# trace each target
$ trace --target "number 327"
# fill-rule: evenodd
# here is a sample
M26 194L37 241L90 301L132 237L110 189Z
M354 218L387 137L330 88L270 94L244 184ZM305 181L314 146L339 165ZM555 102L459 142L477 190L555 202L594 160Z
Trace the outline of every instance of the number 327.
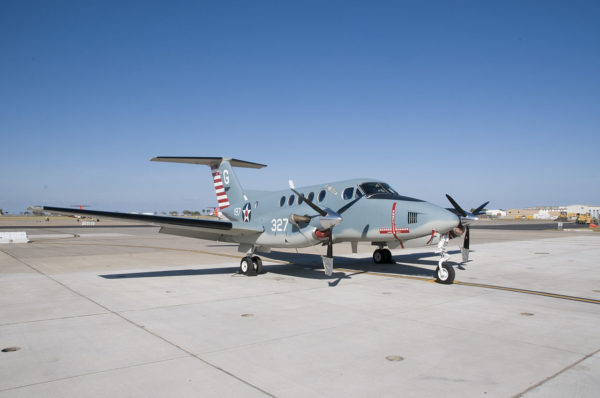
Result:
M271 222L271 231L276 232L281 232L285 231L289 222L288 218L283 219L279 218L280 219L272 219Z

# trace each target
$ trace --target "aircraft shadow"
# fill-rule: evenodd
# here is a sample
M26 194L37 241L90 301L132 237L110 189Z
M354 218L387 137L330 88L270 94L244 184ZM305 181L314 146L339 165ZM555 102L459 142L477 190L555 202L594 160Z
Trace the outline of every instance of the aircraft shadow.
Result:
M135 272L131 273L112 274L98 275L101 277L107 279L117 279L140 278L165 277L178 276L210 275L225 274L234 274L238 271L238 267L221 267L219 268L197 269L164 270L166 271Z
M438 263L438 255L432 252L416 253L393 256L393 264L374 264L370 258L360 258L336 256L334 260L334 267L355 271L351 273L336 271L330 276L325 275L322 271L321 255L316 254L294 253L272 251L268 253L260 253L261 257L267 261L272 260L288 262L284 264L263 265L264 273L269 273L294 277L324 280L328 280L330 286L336 286L342 279L350 279L354 275L369 272L377 272L410 276L433 277L435 269ZM160 277L234 274L238 273L238 267L220 267L218 268L187 269L135 272L98 275L103 278L112 279L149 278ZM452 254L461 253L458 249L447 253ZM429 260L430 257L435 259Z
M356 273L377 272L411 276L416 276L433 277L439 260L439 255L432 252L424 252L393 256L393 263L389 264L376 264L369 258L357 258L351 257L335 256L334 261L334 268L342 268L356 271ZM302 277L306 277L318 279L329 279L345 275L350 276L342 272L335 272L330 278L320 272L316 275L310 273L308 276L305 271L308 269L313 270L322 270L322 265L321 256L317 254L305 254L271 251L273 252L260 254L266 261L267 259L290 262L290 265L265 266L264 269L274 273ZM460 250L447 251L449 255L460 254ZM451 261L449 263L453 265L459 264ZM289 267L293 265L296 267Z

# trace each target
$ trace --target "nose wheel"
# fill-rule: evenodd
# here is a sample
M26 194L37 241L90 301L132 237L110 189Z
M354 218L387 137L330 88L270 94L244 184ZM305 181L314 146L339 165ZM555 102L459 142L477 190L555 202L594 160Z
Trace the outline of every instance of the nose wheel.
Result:
M390 250L385 248L383 249L378 249L374 251L373 256L373 261L377 264L387 264L392 263L392 255Z
M437 267L435 273L435 278L438 283L447 284L452 284L455 278L455 271L453 267L447 263L443 263L442 265Z
M259 274L263 273L263 269L262 260L257 256L247 256L242 258L240 262L239 273L249 276L255 276Z

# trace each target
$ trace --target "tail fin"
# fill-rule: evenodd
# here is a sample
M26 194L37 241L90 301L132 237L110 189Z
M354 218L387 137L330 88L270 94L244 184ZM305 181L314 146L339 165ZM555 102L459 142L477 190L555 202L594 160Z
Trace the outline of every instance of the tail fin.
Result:
M230 203L240 203L246 200L243 190L232 167L258 168L266 167L266 165L244 161L236 159L217 157L155 157L150 161L157 161L179 163L200 164L209 166L211 169L219 209L222 210L230 206Z
M222 210L230 206L228 196L225 190L224 184L224 180L228 183L230 182L229 171L224 169L222 177L218 165L214 164L215 165L211 165L211 170L213 178L214 186L217 197L218 207L219 210Z

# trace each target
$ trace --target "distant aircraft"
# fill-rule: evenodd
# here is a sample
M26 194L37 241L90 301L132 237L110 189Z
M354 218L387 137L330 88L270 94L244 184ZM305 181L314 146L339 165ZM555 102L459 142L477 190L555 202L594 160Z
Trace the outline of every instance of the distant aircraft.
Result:
M400 195L388 183L375 179L354 179L298 188L289 180L289 190L271 192L242 189L232 167L263 169L266 165L229 158L217 157L154 157L153 161L206 165L211 168L221 220L212 220L112 212L44 206L44 210L64 214L80 214L141 221L159 225L161 233L196 238L237 243L239 252L246 254L240 261L240 273L251 275L262 273L262 259L255 255L255 251L268 253L274 248L301 248L316 245L327 245L326 256L322 257L326 275L331 276L333 268L333 243L350 242L353 253L357 252L358 242L370 242L374 246L373 261L378 264L393 262L390 249L437 245L441 257L435 274L438 282L448 284L454 282L455 270L448 262L447 246L449 239L461 236L466 237L462 244L463 262L468 260L469 241L468 224L477 219L476 215L465 212L452 198L447 196L454 208L450 211L422 200Z

